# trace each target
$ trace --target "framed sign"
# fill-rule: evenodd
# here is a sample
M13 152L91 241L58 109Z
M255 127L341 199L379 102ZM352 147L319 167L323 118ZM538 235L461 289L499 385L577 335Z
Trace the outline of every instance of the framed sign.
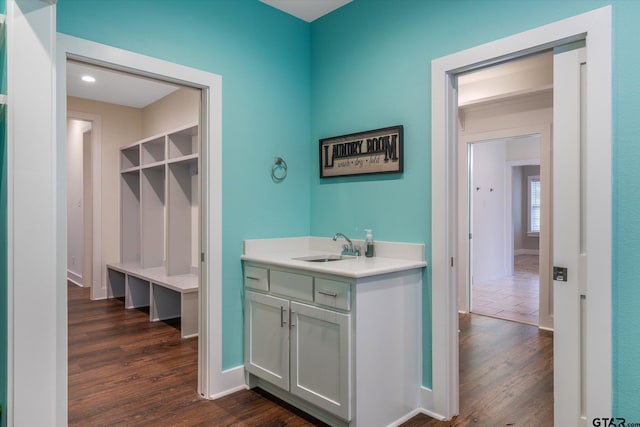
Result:
M320 139L319 144L320 178L383 173L403 173L403 125L390 127L328 138Z

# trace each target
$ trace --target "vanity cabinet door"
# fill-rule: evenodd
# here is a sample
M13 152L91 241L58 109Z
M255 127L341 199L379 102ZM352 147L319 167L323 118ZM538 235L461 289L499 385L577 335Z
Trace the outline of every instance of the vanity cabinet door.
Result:
M351 336L350 315L291 301L291 393L296 395L348 421L351 417L350 393L351 373Z
M286 390L289 390L289 306L290 302L287 300L246 290L245 295L245 370Z

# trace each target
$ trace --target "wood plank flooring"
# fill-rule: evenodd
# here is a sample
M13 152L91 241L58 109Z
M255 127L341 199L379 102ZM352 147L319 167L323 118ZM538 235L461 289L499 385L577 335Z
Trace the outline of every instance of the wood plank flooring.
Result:
M69 284L69 426L76 426L297 426L321 426L325 425L261 390L241 391L214 401L202 399L196 392L197 374L197 339L180 340L179 322L148 322L148 313L138 310L125 310L121 300L89 301L89 290ZM551 426L553 417L552 334L531 326L474 315L461 315L460 320L460 369L461 415L448 422L437 421L423 415L417 416L405 423L405 427L496 426Z
M460 343L460 415L449 421L436 421L424 415L417 416L406 423L402 427L427 427L478 426L495 427L504 426L527 427L548 427L553 425L553 336L551 332L539 330L537 327L473 314L459 315Z
M170 322L149 322L148 312L140 310L125 310L122 300L89 301L89 290L70 284L68 288L69 358L68 372L69 426L267 426L305 426L324 425L310 416L259 390L241 391L214 401L205 400L197 394L197 338L181 340L179 320Z
M539 319L539 257L535 255L519 255L514 257L514 275L480 282L473 284L472 291L471 311L475 313L534 325L538 325Z

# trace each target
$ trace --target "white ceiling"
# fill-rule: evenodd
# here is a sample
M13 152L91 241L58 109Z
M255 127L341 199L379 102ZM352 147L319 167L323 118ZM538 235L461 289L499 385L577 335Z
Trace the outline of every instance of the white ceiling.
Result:
M116 71L101 67L73 61L67 61L67 95L82 98L137 108L143 108L177 90L179 86L156 80L137 76L128 73ZM93 83L88 83L81 80L82 75L91 75L97 80Z
M292 15L308 22L311 22L330 12L351 2L353 0L258 0L264 3L281 10Z

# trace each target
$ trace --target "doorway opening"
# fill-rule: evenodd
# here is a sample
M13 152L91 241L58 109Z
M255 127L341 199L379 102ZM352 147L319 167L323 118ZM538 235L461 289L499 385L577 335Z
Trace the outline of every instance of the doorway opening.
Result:
M465 313L470 312L536 325L545 329L553 329L553 306L550 275L551 253L551 133L553 118L553 52L546 50L535 54L458 75L458 222L458 300L458 310Z
M469 180L469 262L470 312L477 314L538 326L540 299L540 247L541 215L540 134L499 140L477 142L468 145L469 169L467 173Z
M95 301L118 297L119 310L139 310L149 323L149 332L157 330L151 322L163 323L176 330L155 346L160 349L172 339L177 346L185 347L191 356L191 373L199 369L198 332L201 238L201 183L200 166L202 114L201 109L203 95L201 89L164 81L75 60L66 59L67 151L67 278L73 285L90 287L90 299L113 310L113 302ZM84 389L83 366L90 365L99 370L101 365L109 368L111 375L125 375L125 372L114 372L114 366L127 370L131 363L125 360L114 363L80 346L77 334L82 328L88 347L96 336L111 329L112 340L102 339L120 348L127 345L126 317L100 325L90 321L78 328L78 314L69 312L69 335L69 415L71 419L91 393ZM123 353L104 348L101 354L110 354L117 359ZM112 399L120 395L116 388L111 390ZM88 399L100 406L98 395ZM195 389L199 381L194 377L191 386ZM136 388L134 380L127 388ZM68 304L69 309L82 306ZM149 349L146 354L159 354Z
M79 287L90 287L93 282L93 223L92 182L93 175L92 164L92 154L93 122L84 120L68 115L67 130L67 279Z
M604 264L600 265L585 264L582 285L588 297L572 300L572 314L580 304L584 309L584 320L590 327L582 331L584 352L589 355L580 371L580 363L576 363L576 343L572 338L570 352L554 351L554 413L556 423L572 424L582 417L593 418L599 411L610 413L612 400L597 398L602 395L611 396L611 293L611 229L601 225L611 223L611 7L604 7L432 61L432 247L432 339L433 409L446 418L458 414L458 295L458 272L455 260L464 262L459 253L457 220L460 214L456 178L458 145L457 134L457 93L456 78L460 73L574 42L588 40L589 73L584 86L586 108L584 112L585 139L582 146L588 166L589 179L583 189L589 200L585 207L585 252ZM558 99L574 100L581 79L576 77L578 61L574 54L566 56L559 52L573 67L571 71L559 76L566 83L555 87L571 87L572 94ZM556 323L556 333L561 328L572 337L576 335L573 327L566 324L563 312ZM602 384L605 389L587 388L584 395L580 390L579 377L588 379L588 384ZM559 345L566 351L568 342L556 340L554 346ZM576 292L576 282L562 288ZM551 132L543 128L522 134ZM570 117L574 126L574 116L563 112L561 117ZM556 119L556 126L566 124L564 119ZM573 163L579 159L568 157ZM560 295L567 298L568 292Z
M503 380L496 380L492 385L492 396L511 408L508 418L519 414L526 418L537 415L548 421L553 419L553 365L548 359L552 357L553 333L538 330L540 308L550 306L548 289L540 302L540 252L545 271L549 270L550 249L549 206L547 196L543 207L540 191L544 183L545 197L550 184L550 130L553 119L553 55L550 50L457 75L458 145L457 173L458 219L457 225L459 261L457 265L460 344L458 357L460 361L460 416L465 417L480 417L487 393L473 394L480 372L472 355L481 350L491 360L496 378L507 378L519 384L523 393L510 394L502 386ZM539 414L530 414L519 399L523 395L535 400ZM504 416L503 411L483 413L486 422L496 422ZM545 387L540 387L525 378L532 377L544 378ZM522 352L521 342L529 339L528 353ZM478 333L490 327L495 331L491 336ZM494 338L508 330L508 334L502 335L498 345ZM529 181L537 192L530 195ZM508 325L514 321L527 325ZM485 316L497 319L481 319Z

